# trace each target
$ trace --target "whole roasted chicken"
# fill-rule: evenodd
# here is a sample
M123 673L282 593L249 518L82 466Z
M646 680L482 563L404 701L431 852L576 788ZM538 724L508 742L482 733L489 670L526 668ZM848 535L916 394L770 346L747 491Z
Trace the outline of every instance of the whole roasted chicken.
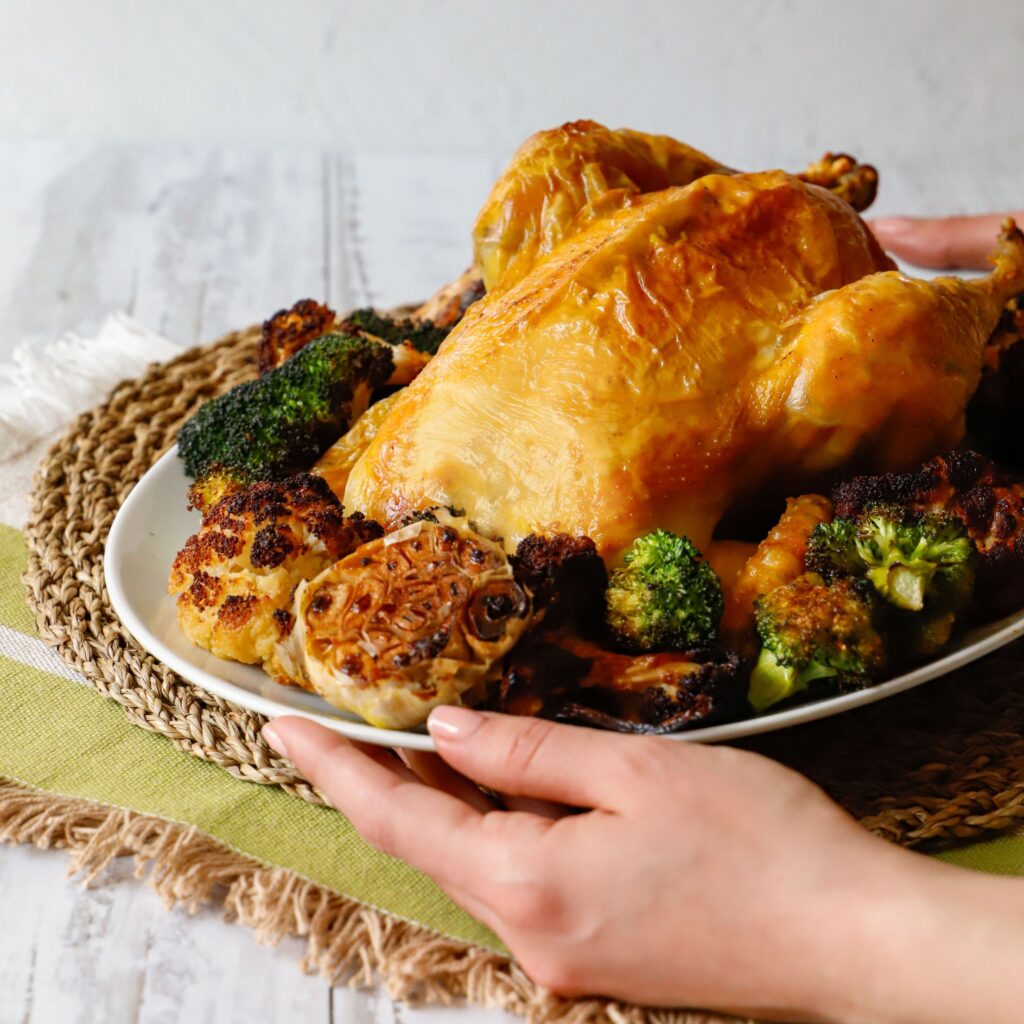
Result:
M1024 236L1011 226L1000 241L992 274L981 280L915 280L896 271L848 201L826 188L829 164L801 178L781 171L734 173L671 140L618 133L585 122L549 132L525 146L496 187L477 224L477 256L489 294L471 306L424 371L401 393L348 478L343 504L390 526L415 510L438 505L458 507L487 536L501 537L509 552L526 535L561 533L589 536L612 564L635 538L661 526L706 546L722 517L827 484L842 474L904 470L957 443L963 434L965 408L979 381L984 347L1008 298L1024 289ZM562 170L536 167L540 149Z

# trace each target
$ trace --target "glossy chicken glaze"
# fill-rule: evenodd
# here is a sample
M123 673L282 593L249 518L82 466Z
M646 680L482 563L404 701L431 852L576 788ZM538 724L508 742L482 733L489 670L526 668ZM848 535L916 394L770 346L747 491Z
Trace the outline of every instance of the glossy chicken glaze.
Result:
M623 206L597 218L539 258L518 282L502 285L473 306L423 373L403 393L349 478L344 504L393 525L407 510L443 503L463 508L482 533L503 538L508 550L530 532L588 534L612 563L635 537L659 526L687 535L703 549L722 516L744 506L823 486L835 475L906 468L959 440L965 403L977 385L983 346L1009 296L1024 287L1021 245L1010 245L997 273L982 281L914 281L896 272L851 207L822 189L779 171L737 175L709 174L687 186L623 197Z
M709 156L670 137L623 129L611 130L592 121L582 120L533 134L519 149L490 193L475 222L473 236L475 261L488 291L517 282L535 262L588 220L622 205L628 196L687 184L714 171L732 173Z

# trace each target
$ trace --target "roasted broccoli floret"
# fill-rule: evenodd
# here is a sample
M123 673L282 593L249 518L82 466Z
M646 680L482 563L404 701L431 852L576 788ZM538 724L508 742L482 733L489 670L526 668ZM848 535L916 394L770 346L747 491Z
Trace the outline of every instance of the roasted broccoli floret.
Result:
M276 480L309 468L319 455L349 427L367 405L371 391L389 377L394 367L390 349L369 340L340 334L327 334L304 348L283 365L204 404L182 427L178 437L179 451L188 474L197 480L190 497L202 509L220 494L262 480Z
M864 688L877 678L885 666L885 652L882 639L874 624L874 603L871 587L854 578L842 578L828 584L819 574L806 573L792 582L776 589L758 599L755 605L757 628L763 647L750 679L749 701L757 712L806 689L814 681L828 679L834 688L844 691Z
M369 337L396 348L393 354L399 366L397 379L388 382L392 384L407 384L436 351L455 323L445 326L436 324L428 319L398 318L379 313L369 308L359 309L340 320L332 309L311 299L302 299L289 309L277 312L263 324L261 342L258 352L259 372L265 373L281 365L302 349L317 339L330 332ZM408 349L403 356L402 348L407 346L421 354L417 358Z
M989 459L975 451L961 450L937 457L915 472L858 477L837 486L832 494L836 518L857 519L866 509L879 504L895 504L916 513L944 511L964 525L977 553L975 560L976 582L973 591L975 612L990 617L1007 614L1024 604L1024 480L1000 474Z
M974 578L974 548L962 523L943 512L916 514L891 504L869 507L855 519L840 519L818 525L810 536L805 560L806 568L829 578L839 575L864 575L890 604L909 611L921 611L927 603L954 610L967 604Z
M407 318L396 318L380 314L371 308L357 309L344 318L341 328L352 333L363 332L392 345L400 345L407 342L419 351L434 355L449 332L451 328L439 327L429 320L418 321Z
M705 647L715 641L723 609L723 596L719 578L688 538L660 529L637 539L624 557L624 565L612 572L606 594L606 621L616 642L628 650L639 652L661 649L690 650Z

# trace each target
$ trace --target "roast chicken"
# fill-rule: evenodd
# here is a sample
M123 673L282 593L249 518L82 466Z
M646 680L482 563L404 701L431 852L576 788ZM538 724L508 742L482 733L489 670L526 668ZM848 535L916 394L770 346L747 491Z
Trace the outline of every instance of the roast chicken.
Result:
M825 188L784 172L733 173L686 146L626 133L631 187L615 187L605 158L597 172L571 145L565 164L542 175L545 197L530 199L521 154L497 186L488 208L501 213L477 239L478 262L489 292L471 306L421 375L401 393L348 478L343 504L392 527L411 511L441 504L462 509L482 534L500 538L509 552L528 534L566 533L591 537L611 565L635 538L659 526L688 536L702 549L725 517L760 506L775 508L788 495L822 488L845 474L907 469L962 439L965 407L978 383L984 346L1009 298L1024 288L1024 236L1011 226L1000 241L992 274L980 280L916 280L896 271L850 203ZM593 147L607 143L607 131L594 126ZM569 142L586 130L578 124L563 129Z

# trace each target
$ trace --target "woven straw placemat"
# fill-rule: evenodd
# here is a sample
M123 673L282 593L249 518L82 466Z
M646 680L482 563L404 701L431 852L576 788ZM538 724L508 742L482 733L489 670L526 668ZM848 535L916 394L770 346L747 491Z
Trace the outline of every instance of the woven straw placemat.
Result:
M100 692L121 704L132 722L166 736L183 749L252 782L280 785L302 799L319 803L317 792L266 745L259 734L263 718L189 685L139 647L113 613L103 585L103 547L114 514L133 485L175 439L178 428L199 404L255 373L255 349L261 333L255 326L151 368L141 379L121 383L103 404L79 417L46 456L39 471L27 535L30 556L25 581L41 635ZM1007 828L1024 818L1024 645L1015 644L955 674L864 709L750 741L746 745L795 766L821 784L870 829L904 846L962 838Z

